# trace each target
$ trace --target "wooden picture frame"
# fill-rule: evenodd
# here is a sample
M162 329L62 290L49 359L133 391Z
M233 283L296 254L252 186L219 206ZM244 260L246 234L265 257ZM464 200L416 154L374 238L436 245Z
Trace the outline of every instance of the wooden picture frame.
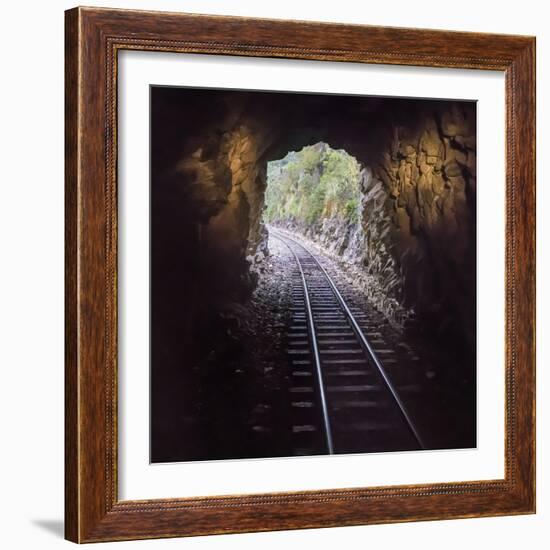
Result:
M535 41L534 37L349 25L87 8L76 8L66 12L66 357L66 463L65 521L67 538L75 543L336 526L535 513ZM504 72L506 85L506 377L505 478L468 482L211 497L134 501L120 501L117 494L117 125L117 53L124 49L206 54L215 54L398 65L465 68Z

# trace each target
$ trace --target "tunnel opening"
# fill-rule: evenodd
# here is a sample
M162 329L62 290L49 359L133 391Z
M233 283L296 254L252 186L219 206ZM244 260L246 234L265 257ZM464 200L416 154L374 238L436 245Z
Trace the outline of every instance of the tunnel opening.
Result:
M385 213L385 202L379 183L372 176L372 171L343 149L336 149L322 141L304 147L298 151L291 151L282 158L268 161L262 221L264 226L282 229L305 239L339 262L348 277L352 277L357 285L377 309L383 313L387 321L399 328L410 313L401 303L403 289L399 276L397 263L391 254L392 244L387 239L389 221Z
M319 233L325 221L333 219L356 226L360 224L360 209L363 196L360 183L360 165L355 158L344 151L332 149L327 143L321 142L305 147L297 152L289 152L284 158L268 162L264 212L263 219L265 223L276 225L282 224L298 228L304 233Z
M268 157L260 203L261 216L258 230L252 225L248 240L249 253L247 257L255 284L262 275L263 263L269 252L269 227L286 231L320 250L338 263L343 275L354 282L375 309L382 313L384 320L400 331L405 323L415 312L403 302L404 287L402 274L395 253L396 232L391 232L391 220L388 214L387 194L378 178L373 176L373 170L343 148L335 148L325 141L314 142L283 154L280 158ZM284 148L279 143L275 150L280 153ZM294 140L290 142L302 145L304 141ZM261 238L254 237L256 232ZM253 242L259 243L253 248Z
M329 234L333 237L329 243L342 257L350 244L350 236L362 230L362 203L364 198L360 178L361 166L357 160L343 150L332 149L327 143L321 142L296 151L289 152L283 159L269 161L267 171L267 182L263 220L265 224L298 232L315 240L327 242Z

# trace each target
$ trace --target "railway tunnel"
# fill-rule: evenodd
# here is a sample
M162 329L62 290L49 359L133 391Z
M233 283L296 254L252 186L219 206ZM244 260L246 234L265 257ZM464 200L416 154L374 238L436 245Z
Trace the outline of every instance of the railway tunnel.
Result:
M208 356L210 342L246 322L246 304L262 276L260 266L269 253L267 229L263 221L268 164L305 147L323 143L352 155L360 165L362 250L353 260L368 277L368 298L387 321L403 331L409 326L422 332L425 339L439 342L458 358L456 364L473 368L475 351L475 236L476 216L475 104L467 102L421 102L394 98L389 109L386 99L349 96L247 92L169 88L152 88L151 222L152 242L152 358L160 365L153 380L153 405L165 420L156 429L160 457L178 451L165 444L171 423L187 422L185 412L174 419L175 403L193 402L192 385L183 381L182 364L199 368L197 358ZM218 377L217 371L200 375ZM228 348L228 357L239 352ZM162 276L162 285L153 283Z

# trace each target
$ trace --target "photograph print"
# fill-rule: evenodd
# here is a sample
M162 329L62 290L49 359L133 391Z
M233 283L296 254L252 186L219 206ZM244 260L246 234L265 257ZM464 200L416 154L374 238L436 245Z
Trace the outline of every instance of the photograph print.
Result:
M476 101L150 86L150 272L151 381L150 462L154 463L474 448L476 444Z

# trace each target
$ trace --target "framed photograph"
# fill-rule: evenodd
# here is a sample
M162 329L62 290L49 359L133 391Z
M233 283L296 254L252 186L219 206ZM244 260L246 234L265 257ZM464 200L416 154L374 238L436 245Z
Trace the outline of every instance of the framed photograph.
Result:
M535 513L535 41L533 37L76 7L66 12L66 536L75 543Z

